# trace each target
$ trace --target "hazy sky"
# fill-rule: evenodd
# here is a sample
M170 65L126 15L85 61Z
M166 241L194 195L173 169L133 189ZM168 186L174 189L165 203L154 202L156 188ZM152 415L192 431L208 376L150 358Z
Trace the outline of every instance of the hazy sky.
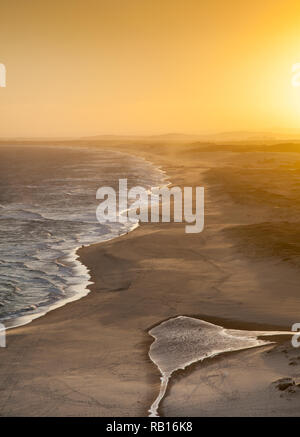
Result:
M78 0L10 0L0 4L0 62L7 67L7 88L0 88L0 136L70 136L103 134L150 134L170 132L195 133L230 130L258 130L282 127L300 127L300 88L291 87L292 65L300 61L300 2L285 0L253 0L249 1L217 0Z

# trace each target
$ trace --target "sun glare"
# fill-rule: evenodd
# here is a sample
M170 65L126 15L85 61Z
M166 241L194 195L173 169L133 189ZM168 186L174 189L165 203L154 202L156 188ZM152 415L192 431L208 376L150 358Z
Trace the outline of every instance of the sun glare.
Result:
M300 63L297 63L292 66L292 72L294 73L292 77L292 86L296 88L299 87L300 87Z

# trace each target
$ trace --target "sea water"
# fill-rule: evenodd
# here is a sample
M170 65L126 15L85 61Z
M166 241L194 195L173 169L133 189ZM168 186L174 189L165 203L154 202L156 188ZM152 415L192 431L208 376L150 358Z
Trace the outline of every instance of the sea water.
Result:
M96 208L100 202L96 198L96 191L101 186L110 186L117 189L119 178L127 178L129 187L140 185L148 189L161 184L164 179L164 174L150 163L143 159L114 151L107 151L89 147L27 146L1 146L0 151L0 321L8 327L26 323L50 310L87 294L90 277L88 271L77 259L76 251L78 247L114 238L131 230L135 225L115 223L99 224L96 218Z

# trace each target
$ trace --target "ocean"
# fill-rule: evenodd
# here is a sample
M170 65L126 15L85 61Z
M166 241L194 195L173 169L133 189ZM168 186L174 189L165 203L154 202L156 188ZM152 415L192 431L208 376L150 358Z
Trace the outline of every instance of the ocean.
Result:
M89 147L27 146L1 146L0 151L0 322L9 327L27 323L52 309L87 295L90 281L89 271L77 260L76 250L79 247L115 238L131 230L135 226L131 224L110 223L100 224L96 218L96 208L100 202L96 198L96 190L102 186L111 186L117 190L119 178L128 178L128 188L138 185L150 189L163 183L164 179L163 172L144 159L115 151L104 151Z

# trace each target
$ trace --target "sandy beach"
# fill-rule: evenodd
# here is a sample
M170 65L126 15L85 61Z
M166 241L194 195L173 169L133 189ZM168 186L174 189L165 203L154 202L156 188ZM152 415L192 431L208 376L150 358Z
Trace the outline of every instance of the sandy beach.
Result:
M205 186L205 230L198 234L185 234L184 224L164 223L148 223L117 239L81 248L78 252L81 261L89 270L93 283L87 296L51 312L27 325L9 330L7 334L7 348L0 348L0 416L146 416L160 388L160 373L147 354L153 339L147 332L153 327L170 318L182 315L198 318L232 329L267 330L290 330L293 323L300 322L299 267L298 253L299 235L297 228L300 205L291 198L296 186L290 170L299 168L298 154L253 151L248 153L230 150L208 150L205 144L147 144L129 142L125 145L108 143L91 144L92 147L112 148L142 157L161 167L174 186ZM300 416L300 349L292 348L289 336L276 339L276 344L227 354L196 364L174 374L159 413L164 416L264 416ZM285 388L278 388L278 379L292 378Z

